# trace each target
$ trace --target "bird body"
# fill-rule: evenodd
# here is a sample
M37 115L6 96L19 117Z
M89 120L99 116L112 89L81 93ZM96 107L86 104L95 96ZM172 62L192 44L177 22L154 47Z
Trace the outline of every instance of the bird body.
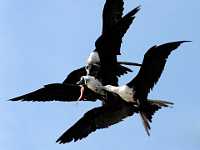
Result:
M119 95L121 98L127 102L131 102L133 103L137 101L134 99L134 95L135 91L131 88L126 85L118 86L107 85L103 87L105 88L104 89L110 92L112 92Z
M102 91L104 90L118 94L121 98L127 102L136 102L138 98L141 103L147 100L147 96L149 92L153 87L156 83L160 77L165 66L166 62L166 60L172 51L179 47L181 44L189 41L175 41L177 42L172 42L163 44L158 46L154 46L147 51L144 56L143 63L139 72L137 76L130 81L130 82L126 84L121 86L109 85L103 85L102 87L101 81L96 78L92 76L85 76L81 79L85 80L85 84L86 84L88 88L94 91L98 91L98 95L103 93Z
M105 90L106 91L111 92L117 94L124 100L127 102L135 102L134 97L134 93L133 89L127 86L128 85L117 86L109 85L103 86L101 81L100 81L96 78L93 76L89 76L90 75L86 76L83 76L80 81L83 81L81 82L87 86L87 88L88 88L93 91L103 96L107 95L106 94Z
M89 83L93 83L94 78L90 77L86 79L88 80L92 80L90 82L86 82L86 86L88 86L88 88L94 87L98 93L102 95L102 91L106 92L105 91L113 93L118 95L124 101L133 103L135 102L140 109L139 112L146 131L148 135L150 135L149 131L150 127L149 123L151 122L152 116L154 112L163 107L167 107L171 104L173 104L173 103L165 101L154 101L148 100L148 94L150 91L158 81L163 71L168 57L172 51L176 49L183 43L189 41L175 41L177 42L172 42L163 44L158 46L157 45L152 47L145 53L142 65L139 72L138 73L131 81L124 85L120 86L106 85L102 86L97 84L93 84L91 87Z

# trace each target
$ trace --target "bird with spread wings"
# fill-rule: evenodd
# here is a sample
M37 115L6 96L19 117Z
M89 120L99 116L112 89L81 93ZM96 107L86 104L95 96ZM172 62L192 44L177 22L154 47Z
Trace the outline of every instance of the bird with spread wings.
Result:
M62 144L73 141L76 141L86 137L91 133L99 129L106 128L121 121L126 117L131 116L135 113L140 113L147 134L149 135L150 123L152 121L152 117L155 112L163 107L167 107L174 103L165 101L155 100L148 100L148 94L160 77L164 68L167 59L171 52L177 48L183 43L188 41L180 41L168 43L158 46L154 46L148 50L144 56L142 64L117 61L117 55L120 55L122 39L124 35L133 21L137 12L139 11L140 7L137 7L125 15L123 17L123 7L124 3L123 0L106 0L103 11L103 27L101 36L95 41L95 50L89 55L86 66L73 71L66 78L63 83L58 83L46 85L42 88L30 93L10 99L13 101L77 101L77 99L88 101L95 101L99 99L103 101L102 106L94 108L84 114L84 116L58 138L57 142ZM123 86L118 86L118 77L132 71L128 68L121 65L123 64L132 64L141 67L137 75L130 82ZM80 80L85 81L80 84Z
M137 7L125 15L123 17L124 4L123 0L106 0L103 11L103 27L101 36L96 40L95 45L95 49L90 55L87 61L86 67L82 67L78 69L71 72L64 81L63 83L57 83L45 85L44 87L30 93L17 97L11 99L9 100L16 101L37 101L41 102L52 101L76 101L79 99L83 88L84 90L84 101L95 101L99 99L103 101L102 106L93 109L87 112L84 116L75 126L71 128L69 132L63 134L56 142L63 143L68 142L74 139L75 140L80 139L87 136L90 132L94 131L99 128L104 128L116 123L138 111L136 107L128 105L118 96L112 93L108 92L107 94L107 98L93 91L85 85L81 85L77 84L81 77L87 75L92 75L96 77L100 76L102 84L105 85L109 84L118 86L118 78L122 75L132 71L131 70L121 65L125 62L117 62L117 55L120 55L120 51L121 47L122 39L124 35L133 21L137 12L139 11L140 7ZM85 125L85 129L82 131L76 127L81 127ZM140 66L140 64L134 63L127 63L132 65ZM75 134L74 130L78 129Z
M101 62L97 62L88 65L93 65L89 68L88 75L92 74L93 75L97 76L100 74L96 74L95 66L98 65L101 69L100 73L103 85L109 84L114 85L118 85L118 78L122 75L127 73L131 71L131 70L125 67L120 65L117 60L117 55L120 55L120 50L122 39L124 35L127 31L140 7L135 8L122 18L123 6L123 0L107 0L104 7L103 12L103 28L102 34L97 40L95 45L96 45L95 51L99 53L100 61ZM77 84L81 77L87 75L87 70L85 67L80 67L82 68L72 71L66 78L63 83L58 83L50 84L46 85L42 88L33 92L17 97L10 99L17 102L18 100L23 101L77 101L77 100L81 94L81 89L84 87L85 95L84 101L95 101L99 97L95 98L96 94L86 87L87 86L81 86ZM141 65L136 63L139 67ZM97 69L99 73L99 68L97 68Z
M160 109L164 107L168 107L174 104L171 102L160 100L154 100L148 99L148 94L157 82L159 79L164 69L167 59L171 52L178 48L181 44L189 41L177 41L163 44L158 46L156 45L152 47L145 53L142 65L137 75L129 82L125 85L120 86L106 85L107 86L100 85L96 85L95 89L99 89L98 94L106 97L106 104L100 107L93 109L89 111L60 137L57 142L61 143L65 143L79 140L87 136L93 132L97 129L106 128L111 125L121 121L126 117L131 116L135 113L139 113L142 119L143 124L146 131L149 136L150 134L150 123L155 112ZM87 78L82 80L88 80L85 82L86 86L91 87L89 85L94 78L88 75Z

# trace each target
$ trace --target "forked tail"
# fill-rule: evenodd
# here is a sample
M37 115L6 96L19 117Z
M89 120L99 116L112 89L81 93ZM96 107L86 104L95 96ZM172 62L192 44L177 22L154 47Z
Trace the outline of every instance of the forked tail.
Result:
M171 102L159 100L148 100L145 104L145 105L141 107L140 114L145 130L148 136L150 136L150 134L149 130L151 129L150 124L151 121L152 123L152 118L155 112L163 107L169 107L174 104Z

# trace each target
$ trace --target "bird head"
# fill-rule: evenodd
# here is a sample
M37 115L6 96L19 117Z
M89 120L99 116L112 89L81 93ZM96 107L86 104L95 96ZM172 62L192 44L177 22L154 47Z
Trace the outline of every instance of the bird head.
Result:
M85 67L87 74L88 75L92 76L97 77L100 72L101 69L99 64L90 64Z
M88 76L82 76L81 79L76 83L79 85L87 85L90 81L90 77Z

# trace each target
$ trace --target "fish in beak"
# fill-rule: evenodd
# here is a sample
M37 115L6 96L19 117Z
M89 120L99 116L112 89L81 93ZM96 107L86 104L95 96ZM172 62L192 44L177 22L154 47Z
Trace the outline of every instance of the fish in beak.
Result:
M77 86L78 84L81 88L80 89L80 95L77 101L85 100L84 99L84 94L85 86L84 88L85 82L85 80L82 76L81 79L77 82Z

